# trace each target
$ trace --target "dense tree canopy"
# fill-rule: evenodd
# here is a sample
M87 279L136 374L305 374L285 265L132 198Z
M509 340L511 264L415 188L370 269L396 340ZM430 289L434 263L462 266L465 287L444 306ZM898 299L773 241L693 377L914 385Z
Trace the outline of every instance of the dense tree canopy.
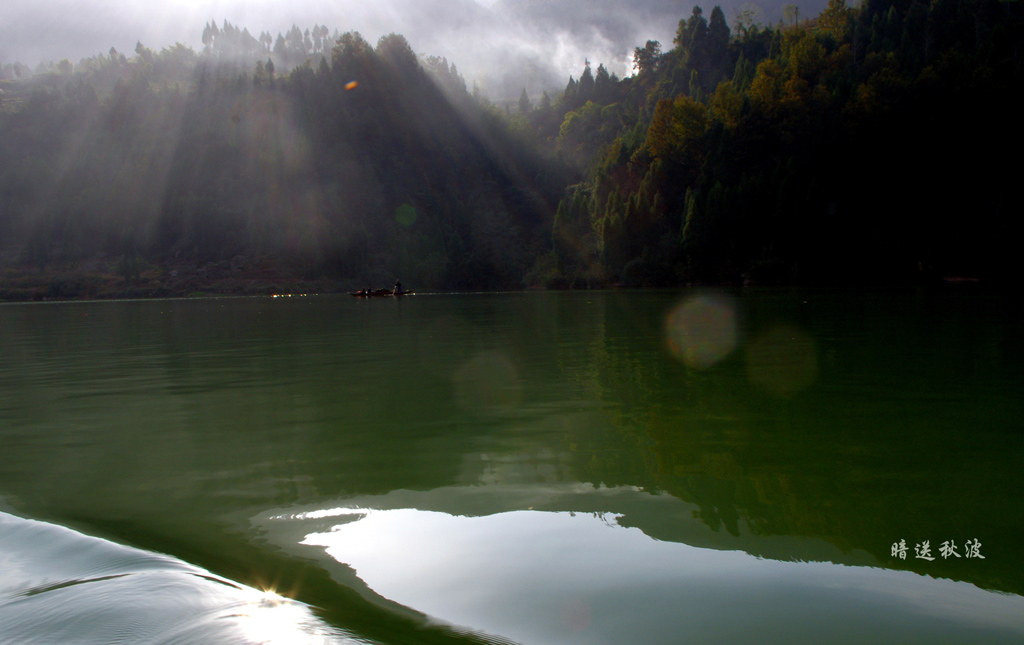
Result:
M553 233L553 260L548 262L547 280L554 284L677 284L681 282L909 282L964 275L999 281L1009 280L1010 167L1002 160L1022 143L1022 128L1010 113L1014 88L1021 80L1021 14L1016 4L995 1L912 3L872 0L853 10L842 0L832 0L817 19L767 28L748 23L732 34L718 6L707 21L700 6L680 21L672 50L663 52L658 41L634 49L635 76L614 83L608 94L580 106L581 100L562 101L567 110L552 150L580 169L579 181L567 189Z
M354 32L332 34L322 26L254 37L245 28L207 23L200 54L179 44L156 52L138 43L133 56L117 52L31 71L21 64L4 66L0 99L0 264L40 272L86 273L106 266L129 285L142 281L176 293L185 274L198 285L210 266L258 264L305 277L327 276L345 285L382 284L400 274L407 283L438 288L725 282L909 282L956 275L1008 281L1013 202L1009 158L1022 142L1022 126L1011 112L1021 76L1022 9L996 0L914 2L868 0L856 9L832 0L819 17L766 27L741 19L731 31L720 8L695 8L680 20L671 50L652 40L633 50L634 74L622 79L588 60L578 80L570 77L562 93L513 97L503 109L470 92L454 64L442 58L418 56L402 35L388 34L373 45Z
M357 33L341 34L327 59L309 60L283 74L275 74L277 56L257 61L248 73L217 63L216 43L230 30L214 31L212 51L184 57L177 48L154 53L140 45L135 59L103 61L78 74L37 78L27 108L0 115L0 146L0 256L5 264L25 263L38 268L76 268L102 261L120 267L127 280L136 277L138 266L197 268L241 256L295 268L301 275L380 284L400 274L410 284L441 288L516 286L546 244L563 176L513 137L504 121L468 96L464 82L445 60L429 59L422 65L402 35L385 35L374 48ZM109 93L100 100L94 80L115 78Z

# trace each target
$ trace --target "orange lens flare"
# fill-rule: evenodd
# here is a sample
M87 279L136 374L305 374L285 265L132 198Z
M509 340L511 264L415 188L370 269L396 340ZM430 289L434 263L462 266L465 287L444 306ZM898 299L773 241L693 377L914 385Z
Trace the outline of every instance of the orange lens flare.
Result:
M703 369L710 367L727 357L736 348L738 335L736 307L731 300L723 296L705 294L692 297L677 306L667 317L665 328L668 349L676 358L691 367Z

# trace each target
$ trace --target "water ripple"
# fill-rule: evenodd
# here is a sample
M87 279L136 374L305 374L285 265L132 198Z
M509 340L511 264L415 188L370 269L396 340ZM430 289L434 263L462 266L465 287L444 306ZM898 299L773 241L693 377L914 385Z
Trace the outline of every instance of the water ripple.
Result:
M307 605L275 594L241 585L170 557L122 546L62 527L0 513L0 644L73 643L86 645L118 643L151 644L259 643L284 645L350 643L363 642L321 621Z

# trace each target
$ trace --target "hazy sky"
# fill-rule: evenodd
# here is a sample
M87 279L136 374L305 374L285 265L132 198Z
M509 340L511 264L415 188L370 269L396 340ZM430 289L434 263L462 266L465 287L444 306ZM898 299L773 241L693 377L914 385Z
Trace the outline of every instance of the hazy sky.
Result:
M164 0L156 3L137 0L5 0L0 17L0 63L24 62L33 68L39 61L69 58L72 62L107 51L112 46L131 57L137 41L157 50L179 41L200 51L202 27L210 20L246 28L255 36L265 30L275 36L295 23L304 29L319 24L341 31L358 30L372 45L383 34L394 32L404 35L417 53L444 56L456 64L470 84L476 79L484 89L497 89L509 66L527 69L535 91L554 82L563 85L570 74L579 75L586 57L620 75L628 74L632 47L657 38L669 49L679 19L688 16L696 0L330 0ZM739 1L722 2L731 24ZM766 0L761 6L779 5L782 0ZM823 4L825 0L812 0L808 5ZM714 4L706 3L705 16Z

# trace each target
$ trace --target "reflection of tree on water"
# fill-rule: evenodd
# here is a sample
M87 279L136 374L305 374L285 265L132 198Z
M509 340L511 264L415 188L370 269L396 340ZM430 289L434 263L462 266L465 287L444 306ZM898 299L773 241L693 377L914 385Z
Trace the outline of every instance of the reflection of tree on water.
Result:
M1008 493L1024 484L1015 463L1021 438L1009 432L1022 407L1005 385L1013 382L1015 353L1007 320L968 313L954 302L907 303L906 299L837 298L826 308L800 310L801 296L746 298L748 330L736 353L710 369L698 370L667 360L659 343L657 314L628 307L609 296L599 322L588 322L589 352L594 362L570 375L602 402L608 429L577 428L569 441L576 445L574 473L581 480L662 491L700 507L696 516L713 531L731 535L794 536L824 539L846 553L865 550L886 566L973 582L980 586L1021 593L1022 560L1013 550L1020 532L1019 503ZM813 339L819 356L812 386L794 394L766 389L750 377L748 339L765 338L780 318ZM908 542L981 539L986 560L891 560L889 546L903 536ZM846 318L855 308L872 307L884 326L871 328L872 318ZM567 355L562 362L572 366L576 357ZM961 336L963 342L951 342L952 331ZM624 336L637 340L623 347Z
M4 309L6 352L0 382L5 461L0 462L0 489L40 516L69 516L168 553L185 544L204 552L207 567L248 540L248 509L362 495L514 483L540 493L553 483L641 489L641 494L590 503L582 494L568 495L555 510L622 513L619 525L639 528L653 538L718 549L737 549L775 559L823 560L904 568L1020 594L1021 474L1017 469L1022 439L1011 432L1024 412L1014 384L1020 384L1020 346L1010 319L983 315L995 305L983 299L933 305L842 294L823 306L788 292L744 292L741 342L733 353L708 369L691 369L670 356L662 346L663 314L677 303L678 293L592 292L464 296L365 305L326 299L263 299L78 304ZM792 394L767 391L749 380L745 347L781 320L814 338L820 360L814 385ZM984 561L892 561L889 546L900 538L915 543L980 540ZM262 575L269 560L254 546L242 560ZM524 509L538 502L528 496L508 500L499 510ZM461 512L494 513L483 504Z

